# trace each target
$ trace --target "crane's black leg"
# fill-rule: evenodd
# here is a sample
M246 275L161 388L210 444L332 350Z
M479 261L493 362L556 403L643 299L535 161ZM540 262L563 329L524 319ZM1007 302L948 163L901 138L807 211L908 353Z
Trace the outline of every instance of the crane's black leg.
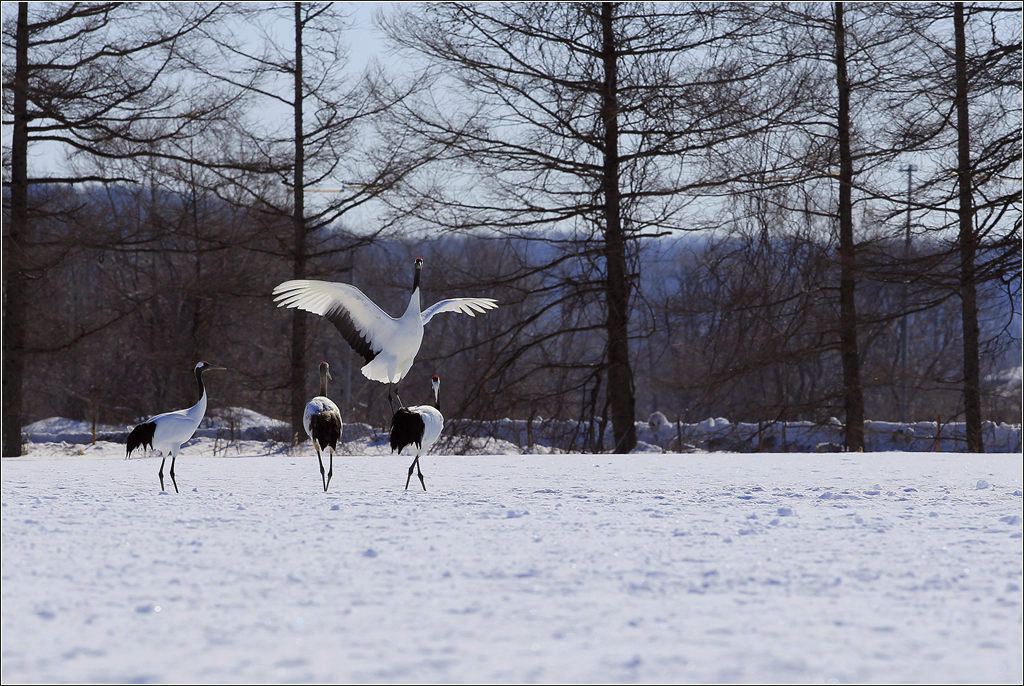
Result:
M166 457L165 455L161 461L160 469L158 474L160 482L161 487L161 491L165 491L164 485L163 470Z
M176 459L176 455L172 455L172 461L169 473L173 484L175 488L175 492L179 494L179 491L176 483L175 474L174 468Z
M318 459L319 466L325 493L327 490L327 481L325 477L325 471L322 463L321 452L317 441L314 438L314 447L315 447Z
M397 383L388 383L388 394L389 406L393 415L395 410L393 403L392 396L398 400L400 408L405 407L404 403L401 400L397 387Z
M425 483L422 472L420 468L419 461L419 456L417 455L415 462L417 470L417 474L422 486L424 491L426 491Z
M416 458L410 465L407 476L407 480L405 486L405 490L407 490L414 468L416 464Z
M414 459L409 468L405 488L407 490L414 468L415 468L424 491L426 491L424 480L419 464L419 454Z
M329 470L327 476L325 487L325 492L326 492L333 474L333 462L334 448L331 448L330 459L330 465Z

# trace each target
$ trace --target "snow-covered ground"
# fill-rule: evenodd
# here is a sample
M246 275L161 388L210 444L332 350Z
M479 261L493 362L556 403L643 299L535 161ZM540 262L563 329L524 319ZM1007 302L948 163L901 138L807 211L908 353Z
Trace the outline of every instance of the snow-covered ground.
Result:
M1020 455L888 452L857 454L601 454L429 455L421 460L428 490L403 489L409 461L370 441L357 456L336 457L330 493L323 493L314 455L263 442L203 438L186 447L177 461L178 494L158 491L158 458L123 460L123 444L36 443L23 458L4 459L2 475L2 676L3 682L771 682L1022 683L1022 469Z

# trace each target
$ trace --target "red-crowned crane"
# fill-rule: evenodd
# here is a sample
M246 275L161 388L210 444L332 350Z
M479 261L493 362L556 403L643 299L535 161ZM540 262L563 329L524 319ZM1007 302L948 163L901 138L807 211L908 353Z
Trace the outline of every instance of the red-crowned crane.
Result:
M434 315L444 312L457 312L470 315L498 307L495 299L489 298L461 297L442 300L421 311L420 298L420 277L423 260L416 257L413 288L405 314L398 318L390 317L356 287L349 284L310 280L294 280L281 283L272 290L279 307L298 308L327 318L335 325L354 351L362 356L366 363L360 370L367 379L389 384L388 397L390 405L393 386L397 397L397 384L407 374L421 345L424 327Z
M405 487L406 491L415 466L422 488L426 491L424 479L419 464L421 454L428 452L441 434L444 420L440 411L439 394L440 381L438 375L432 375L432 384L434 399L433 405L423 405L399 408L394 414L390 434L390 443L393 454L396 450L400 455L403 448L414 443L417 449L415 457L409 468Z
M225 368L212 365L205 361L201 361L193 368L202 395L197 403L190 408L159 414L136 426L129 434L126 441L126 460L133 451L141 447L144 451L147 444L151 449L161 451L163 455L158 475L162 492L164 489L163 469L167 454L171 454L172 462L169 472L177 494L178 490L175 477L175 460L182 444L191 439L203 418L207 407L207 394L203 379L203 372L214 370L224 370Z
M303 424L307 434L312 441L317 455L325 493L333 474L333 456L342 432L343 425L340 411L337 405L327 397L327 381L333 379L329 371L329 365L325 360L319 364L320 384L320 395L313 398L306 404L303 420ZM325 472L320 452L330 447L330 467L325 478Z

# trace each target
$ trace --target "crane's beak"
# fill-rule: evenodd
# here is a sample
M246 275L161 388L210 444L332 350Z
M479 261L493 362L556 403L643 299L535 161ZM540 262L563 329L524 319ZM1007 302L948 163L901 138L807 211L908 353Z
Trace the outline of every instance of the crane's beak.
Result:
M227 370L227 368L219 366L210 366L205 369L205 371L222 370Z
M327 378L329 381L333 381L333 377L329 370L326 373Z

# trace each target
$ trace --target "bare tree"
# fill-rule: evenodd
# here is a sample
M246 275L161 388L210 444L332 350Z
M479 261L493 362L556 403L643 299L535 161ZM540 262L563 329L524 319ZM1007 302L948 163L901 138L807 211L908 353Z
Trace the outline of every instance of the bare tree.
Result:
M897 132L929 165L915 191L924 229L935 236L933 255L926 255L923 266L943 261L943 252L954 257L957 268L926 272L918 277L960 301L961 317L962 411L967 427L967 449L982 451L983 380L980 371L986 345L980 324L979 292L989 284L999 284L1013 304L1020 302L1021 154L1020 72L1021 62L1020 7L1002 3L984 4L957 2L900 6L896 15L904 32L915 36L916 55L903 68L905 83L899 104L904 120ZM990 340L1006 329L1001 327L987 336Z
M974 230L972 193L968 90L963 2L955 2L954 7L955 73L955 94L957 146L958 208L959 225L958 240L960 251L960 290L962 306L963 338L964 399L968 452L983 452L979 367L979 337L976 271L977 244Z
M18 2L16 18L7 14L5 3L4 36L5 65L4 70L4 124L13 127L10 155L10 177L3 182L11 187L10 220L4 224L4 422L3 455L20 455L20 434L23 417L23 378L27 339L34 321L27 316L26 288L32 273L33 222L40 210L34 207L32 189L42 184L129 181L131 177L114 178L86 173L29 174L28 149L43 142L68 151L75 159L104 158L139 158L158 153L160 144L178 135L183 122L216 115L226 104L220 97L200 98L182 104L177 96L176 59L195 32L219 10L216 5L182 7L115 3L30 5Z
M840 352L842 360L846 417L845 445L848 450L864 451L864 406L860 372L860 353L857 341L857 317L855 301L856 275L856 248L853 233L852 185L854 180L853 159L851 150L850 81L847 71L846 36L843 3L836 1L834 19L836 80L838 99L837 129L839 148L839 196L838 201L840 276L839 297L840 308L839 321Z
M771 94L747 87L764 68L742 51L744 40L755 33L756 17L726 5L668 6L641 3L480 5L468 3L439 3L400 13L384 23L394 42L429 59L438 78L434 93L444 93L444 104L422 101L404 112L405 131L417 144L437 148L438 163L398 210L450 230L522 236L546 245L530 256L542 260L521 265L519 279L547 272L559 281L548 286L550 298L519 326L524 335L542 320L563 327L536 332L534 345L565 348L552 362L575 372L570 390L596 400L601 387L605 401L584 403L592 413L610 412L616 451L630 451L636 444L631 322L642 296L637 291L640 240L674 230L696 228L685 216L686 206L724 180L713 175L709 162L743 131L765 124L778 102ZM604 344L572 357L565 336L601 329ZM516 344L508 353L519 359L527 350ZM564 310L566 317L561 323L550 314Z
M29 43L27 2L19 4L15 38L15 75L9 82L6 73L4 79L12 95L12 110L14 127L12 143L11 204L10 220L4 223L3 262L3 456L16 456L21 454L21 434L23 401L24 349L26 318L26 284L25 259L23 244L29 229L27 162L28 136L28 49ZM8 44L5 24L5 49Z
M340 4L295 2L285 6L235 7L235 15L262 38L255 44L239 39L235 32L207 32L207 40L218 60L197 61L191 66L206 78L245 93L259 107L237 122L237 130L244 136L241 175L236 177L237 186L254 206L271 217L288 218L292 229L279 239L279 251L290 263L290 278L306 278L321 270L347 269L351 277L353 251L368 244L390 228L386 224L347 232L342 222L346 214L374 202L420 163L420 156L387 145L375 132L375 120L415 89L415 81L402 86L378 69L358 74L351 69L344 37L349 18ZM307 396L310 367L307 363L310 315L299 310L291 311L289 383L291 420L295 434L303 439L302 414ZM274 183L250 185L249 169L267 169ZM277 110L288 126L275 127L262 113ZM344 241L334 240L340 232L348 238Z
M888 115L881 106L894 75L890 66L907 50L908 41L885 16L883 7L834 3L830 5L773 5L769 10L770 21L778 30L767 39L765 50L777 49L791 56L772 76L789 80L793 71L802 75L810 87L804 89L803 104L775 142L755 136L751 143L767 162L768 172L753 186L740 187L740 192L758 194L787 213L824 218L826 231L816 238L823 245L833 242L838 268L833 286L826 289L835 305L836 314L827 344L838 352L841 368L843 408L845 413L845 448L863 451L865 411L861 337L868 323L876 320L858 312L858 291L864 279L864 251L874 239L863 226L858 233L855 223L871 202L891 207L894 203L886 194L886 169L904 149L868 132L886 125ZM828 73L830 84L821 77Z

